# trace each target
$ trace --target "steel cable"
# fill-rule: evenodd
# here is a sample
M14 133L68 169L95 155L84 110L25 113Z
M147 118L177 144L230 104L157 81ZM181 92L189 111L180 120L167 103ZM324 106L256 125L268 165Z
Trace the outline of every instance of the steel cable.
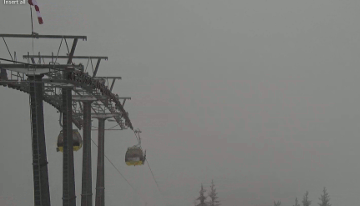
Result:
M124 176L114 164L104 153L104 156L117 171L121 176L129 185L136 193L137 194L138 194L141 199L145 202L145 200L143 198L137 191ZM96 147L98 147L98 146L92 138L91 140Z

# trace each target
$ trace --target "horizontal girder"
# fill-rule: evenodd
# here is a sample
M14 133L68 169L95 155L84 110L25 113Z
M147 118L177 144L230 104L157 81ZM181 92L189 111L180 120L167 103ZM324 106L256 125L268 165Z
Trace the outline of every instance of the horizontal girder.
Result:
M67 70L71 71L75 69L82 69L84 68L82 64L76 65L70 65L64 64L60 65L48 64L36 64L20 63L16 63L14 64L0 64L0 68L16 72L23 73L27 75L37 75L49 73L53 73L54 72Z
M87 36L83 36L67 35L41 35L37 34L33 33L35 34L0 34L0 37L20 38L38 38L36 39L43 38L49 38L66 39L80 39L87 40Z
M32 58L40 58L49 59L53 58L62 59L66 59L70 57L68 56L62 56L46 55L23 55L24 60L25 59ZM73 59L101 59L108 60L108 57L102 56L73 56Z

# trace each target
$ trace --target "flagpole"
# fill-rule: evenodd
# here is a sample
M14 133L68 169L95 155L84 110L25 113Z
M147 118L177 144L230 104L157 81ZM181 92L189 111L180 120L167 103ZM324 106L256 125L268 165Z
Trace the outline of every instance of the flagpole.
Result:
M31 4L30 6L31 20L31 29L33 35L33 18Z
M31 5L30 6L31 20L31 34L34 34L33 27L33 17ZM34 55L34 40L32 37L32 55Z

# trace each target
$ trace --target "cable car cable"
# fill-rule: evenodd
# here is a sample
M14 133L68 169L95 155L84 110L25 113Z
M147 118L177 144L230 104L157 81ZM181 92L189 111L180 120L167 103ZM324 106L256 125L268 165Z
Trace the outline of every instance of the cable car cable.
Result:
M147 159L144 161L146 161L149 169L156 184L161 196L162 196L162 198L165 203L166 206L167 204L167 202L165 200L163 193L162 193L158 184L151 169L150 165Z
M125 180L130 186L139 196L144 202L146 202L143 198L137 191L124 176L113 163L104 153L104 156L117 171ZM92 138L91 140L96 147L98 147L98 146Z
M147 163L149 169L152 175L153 179L155 182L157 186L158 191L159 191L161 196L165 203L165 205L167 205L165 199L164 201L164 197L160 188L158 182L157 182L153 172L147 159L146 157L145 159L145 160ZM141 146L141 139L140 135L141 131L140 129L136 129L135 131L134 129L134 134L137 140L138 140L138 144L135 146L137 146L141 149L142 149ZM146 154L144 155L146 156Z
M149 169L155 182L160 193L161 193L160 187L159 186L156 180L152 171L150 167L150 165L147 159L144 161L146 161Z
M141 139L139 133L140 133L142 132L138 129L134 131L134 134L137 140L138 140L138 145L140 149L141 147ZM152 171L149 163L147 159L144 160L149 164L147 164L154 180L160 193L161 193L160 187L159 186Z
M157 186L158 192L159 190L161 197L162 195L162 198L165 203L166 206L167 204L165 200L159 185L150 166L149 162L146 157L146 150L145 152L145 156L144 158L147 163L149 169L152 175L152 177L155 182ZM134 129L134 134L138 142L138 144L136 146L142 150L141 143L141 139L140 135L141 131L140 129L136 129L135 131ZM143 165L145 163L144 161Z

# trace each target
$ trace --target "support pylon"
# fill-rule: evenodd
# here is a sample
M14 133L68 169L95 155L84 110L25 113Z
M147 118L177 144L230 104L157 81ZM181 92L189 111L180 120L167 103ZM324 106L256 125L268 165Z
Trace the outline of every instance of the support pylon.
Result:
M32 139L32 146L33 168L34 194L34 206L50 206L50 197L48 175L47 158L45 137L44 126L43 103L43 88L42 79L43 75L28 75L28 79L30 82L30 97L31 117Z
M62 99L63 121L63 144L64 142L63 149L63 206L76 206L75 186L74 169L73 146L73 138L72 115L72 87L63 87L62 90Z
M82 189L81 206L92 206L92 177L91 156L91 106L92 100L83 100L83 122L84 120L83 129L83 156L82 177Z
M96 193L95 206L105 206L104 189L105 191L104 182L104 140L105 126L105 122L106 118L104 117L105 118L98 117L98 151L97 170L96 190Z
M109 113L111 114L99 114L93 115L93 118L97 118L98 120L98 151L97 170L96 189L95 206L105 206L105 194L104 167L104 151L105 147L104 143L105 129L105 120L109 118L118 116L118 114L113 114Z

